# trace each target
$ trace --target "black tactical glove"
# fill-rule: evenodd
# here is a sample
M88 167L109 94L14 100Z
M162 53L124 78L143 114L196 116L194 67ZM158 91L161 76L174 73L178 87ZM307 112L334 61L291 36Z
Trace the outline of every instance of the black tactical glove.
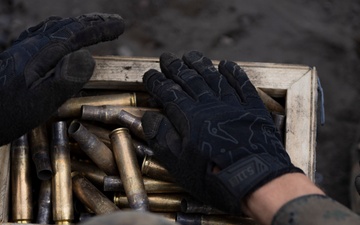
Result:
M124 27L123 19L119 15L97 14L89 14L73 18L51 17L45 21L24 31L10 48L0 54L0 145L7 143L20 136L47 120L62 103L79 91L92 75L95 66L95 62L89 52L84 50L76 51L83 47L95 44L99 42L113 40L123 33Z
M271 117L246 74L236 63L228 61L221 61L219 65L219 72L214 67L210 60L198 52L191 52L184 55L182 61L171 54L165 53L160 58L160 65L163 73L153 70L146 72L143 79L146 88L159 104L163 107L166 117L158 113L150 112L146 113L142 119L143 129L150 145L154 151L154 155L170 172L179 183L192 194L201 200L227 212L240 213L240 200L269 181L283 174L293 172L303 172L298 168L294 167L281 141L280 135L273 123ZM214 167L220 168L221 172L214 172Z

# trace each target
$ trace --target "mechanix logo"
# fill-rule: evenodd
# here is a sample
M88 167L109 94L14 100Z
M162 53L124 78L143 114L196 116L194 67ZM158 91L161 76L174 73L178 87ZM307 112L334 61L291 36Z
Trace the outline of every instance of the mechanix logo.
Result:
M232 187L236 187L237 186L242 184L240 183L250 183L258 179L260 179L266 176L269 171L269 167L263 161L256 157L252 157L239 164L236 164L231 168L227 171L227 181Z

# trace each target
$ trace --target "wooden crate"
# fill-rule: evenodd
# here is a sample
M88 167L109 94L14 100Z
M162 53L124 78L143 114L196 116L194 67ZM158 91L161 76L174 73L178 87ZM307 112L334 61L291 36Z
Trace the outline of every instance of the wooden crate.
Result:
M316 69L307 66L266 63L237 62L246 72L254 85L273 97L280 98L285 98L286 129L285 130L285 146L294 164L304 170L310 179L314 181L315 171L315 163L317 116L317 76ZM127 90L144 90L142 83L142 77L144 73L151 68L160 70L158 59L148 58L99 57L96 57L97 65L94 74L86 88L118 89Z
M285 129L285 146L294 164L302 169L312 181L314 181L315 173L316 130L317 126L317 76L316 69L307 66L266 63L238 62L239 65L245 70L253 84L258 88L275 98L283 98L285 102L286 128ZM145 72L150 69L156 69L160 70L158 59L152 58L130 58L114 56L108 56L104 57L95 57L97 65L90 82L86 85L84 89L111 89L129 91L143 91L142 77ZM9 225L14 223L8 223L1 221L4 211L0 211L0 224ZM4 176L4 170L0 172L0 182L4 182ZM0 201L4 200L4 191L0 197ZM2 186L3 190L7 188Z

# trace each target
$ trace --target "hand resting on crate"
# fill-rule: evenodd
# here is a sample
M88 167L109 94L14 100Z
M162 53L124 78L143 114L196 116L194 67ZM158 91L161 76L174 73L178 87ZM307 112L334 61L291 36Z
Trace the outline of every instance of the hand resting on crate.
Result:
M70 18L51 17L35 26L23 31L13 45L0 54L0 145L6 144L47 120L62 103L79 91L90 78L95 66L95 62L89 52L85 50L78 50L83 47L115 39L124 32L124 21L120 16L111 14L88 14Z
M347 216L341 220L342 224L352 224L359 222L359 217L346 208L328 197L303 174L302 170L294 166L283 145L280 136L256 91L244 71L235 62L222 60L217 70L210 60L197 51L186 53L181 60L169 52L162 54L160 58L161 72L152 69L146 72L143 79L145 86L148 91L163 110L164 114L153 112L146 112L142 120L143 129L149 144L153 149L154 155L169 171L178 183L184 187L187 191L201 200L221 210L235 214L244 213L252 217L261 224L287 224L291 222L305 224L336 224L337 222L330 214L328 218L323 217L325 212L338 212Z
M286 173L303 172L291 163L290 159L283 146L279 133L276 129L270 115L244 71L232 61L221 61L217 71L210 60L198 52L190 52L185 54L182 60L171 54L166 53L161 56L160 61L162 72L151 70L146 73L143 78L146 88L164 110L167 117L157 113L146 113L142 120L144 131L150 145L154 150L155 155L174 176L180 184L206 202L214 205L227 212L237 213L241 212L241 203L232 199L241 199L269 181ZM212 172L214 167L221 169L216 173Z

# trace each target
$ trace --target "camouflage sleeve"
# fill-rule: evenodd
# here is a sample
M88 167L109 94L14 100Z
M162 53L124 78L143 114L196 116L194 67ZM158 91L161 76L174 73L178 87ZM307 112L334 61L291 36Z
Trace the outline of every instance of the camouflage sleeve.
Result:
M360 216L350 210L344 206L332 199L326 196L320 195L308 195L301 197L297 198L284 205L276 214L273 219L272 225L292 225L296 224L321 225L339 225L337 224L346 225L360 225Z

